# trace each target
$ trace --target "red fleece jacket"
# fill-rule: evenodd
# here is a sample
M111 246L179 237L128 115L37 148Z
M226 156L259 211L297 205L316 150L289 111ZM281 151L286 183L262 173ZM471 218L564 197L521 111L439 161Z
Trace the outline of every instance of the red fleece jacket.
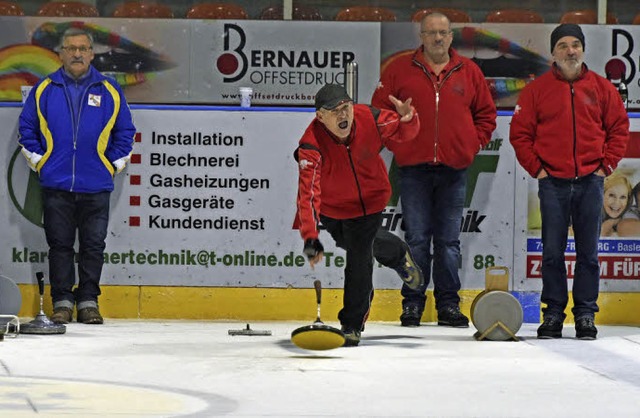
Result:
M420 127L419 119L416 112L410 122L400 122L400 115L395 112L371 108L365 105L355 104L354 109L354 121L350 135L346 143L342 143L330 133L320 121L314 119L301 138L295 155L299 165L299 177L297 203L297 213L293 228L299 228L303 240L318 238L318 224L320 214L336 219L348 219L381 212L385 208L390 196L391 188L385 163L379 154L383 146L409 141L415 137Z
M550 71L539 77L525 87L521 93L510 125L510 141L515 150L518 161L532 177L536 177L543 168L553 177L564 178L576 178L590 174L602 168L608 176L614 171L619 161L624 155L629 137L629 119L619 94L611 82L591 71L584 64L582 74L572 82L565 80L554 65Z
M466 168L472 163L477 152L490 141L492 133L496 126L496 108L485 79L479 67L470 60L457 54L454 49L449 49L450 61L437 77L423 58L422 46L412 53L399 56L383 71L380 83L372 98L372 105L380 108L395 109L387 97L391 94L402 101L412 97L412 104L420 114L421 124L419 134L414 142L393 144L388 148L394 153L397 165L408 166L424 163L441 164L458 169Z

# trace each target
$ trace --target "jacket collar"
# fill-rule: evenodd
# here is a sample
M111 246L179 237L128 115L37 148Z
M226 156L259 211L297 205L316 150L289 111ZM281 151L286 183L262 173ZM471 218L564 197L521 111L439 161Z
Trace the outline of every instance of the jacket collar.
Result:
M462 64L462 60L456 50L450 47L448 51L449 55L449 61L443 69L442 72L447 73L457 66ZM431 71L432 69L430 65L425 61L423 53L423 47L422 45L416 49L413 55L413 61L418 64Z
M98 83L107 78L98 71L90 64L88 73L81 79L84 81L86 80L90 84ZM64 67L61 66L58 70L50 74L49 77L54 83L61 84L65 84L65 78L69 77L65 72Z
M552 65L552 72L555 77L556 78L562 81L567 81L555 62ZM576 81L582 79L589 70L585 62L582 65L581 71L577 78L572 81Z

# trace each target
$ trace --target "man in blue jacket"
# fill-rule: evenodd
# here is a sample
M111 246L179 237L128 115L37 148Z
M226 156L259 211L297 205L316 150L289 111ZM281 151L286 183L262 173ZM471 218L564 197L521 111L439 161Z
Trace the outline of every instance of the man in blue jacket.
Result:
M92 34L76 28L69 28L60 39L59 52L63 65L60 69L44 78L31 90L19 119L19 142L30 167L38 173L42 190L45 235L49 248L49 272L54 312L50 319L55 323L64 324L72 321L73 307L77 306L77 322L89 324L103 324L103 319L98 309L99 284L102 268L110 205L110 195L114 187L113 176L123 169L131 154L135 132L130 111L122 91L115 81L100 74L91 64L94 55ZM79 238L78 265L78 285L75 290L74 246L77 232Z

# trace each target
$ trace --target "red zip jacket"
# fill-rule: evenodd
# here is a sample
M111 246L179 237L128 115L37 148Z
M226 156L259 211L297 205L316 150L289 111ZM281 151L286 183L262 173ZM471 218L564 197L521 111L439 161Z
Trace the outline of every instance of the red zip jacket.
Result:
M395 109L388 97L389 93L403 101L411 97L413 105L420 115L421 127L415 142L389 145L398 165L407 166L425 163L441 164L458 169L466 168L472 163L477 152L490 141L492 133L496 126L496 108L484 76L478 66L470 60L457 54L451 47L449 50L450 60L441 73L439 79L431 70L423 57L422 46L412 53L399 56L383 71L380 83L372 98L372 105L380 108Z
M553 177L564 178L576 178L590 174L602 168L607 175L612 173L625 152L629 136L629 120L620 96L611 82L591 71L584 64L582 73L575 81L569 82L564 79L554 63L552 70L539 77L526 86L520 94L510 126L510 141L515 150L518 161L531 176L536 177L543 168Z
M346 219L355 218L383 211L390 197L391 189L385 164L379 153L384 146L413 139L419 130L420 124L416 111L410 122L400 122L400 115L392 111L375 109L365 105L355 104L354 109L354 120L351 133L346 143L342 143L328 131L322 123L314 119L304 133L295 154L299 165L299 177L297 203L297 213L293 228L299 228L303 240L318 238L319 213L335 219Z

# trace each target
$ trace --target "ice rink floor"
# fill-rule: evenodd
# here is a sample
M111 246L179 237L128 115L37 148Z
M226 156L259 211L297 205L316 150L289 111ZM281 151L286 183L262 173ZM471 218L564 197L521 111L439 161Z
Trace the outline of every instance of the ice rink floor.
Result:
M140 321L106 319L104 326L70 324L65 335L22 335L0 341L0 417L212 417L217 416L270 417L640 417L640 327L600 326L598 341L575 341L573 324L566 325L563 340L536 340L536 324L524 324L518 333L519 342L476 341L472 336L475 328L455 329L426 324L418 328L402 328L396 323L368 323L360 346L320 352L304 351L290 343L291 331L312 322L252 322L252 330L271 330L272 336L230 336L227 331L246 328L246 322Z

